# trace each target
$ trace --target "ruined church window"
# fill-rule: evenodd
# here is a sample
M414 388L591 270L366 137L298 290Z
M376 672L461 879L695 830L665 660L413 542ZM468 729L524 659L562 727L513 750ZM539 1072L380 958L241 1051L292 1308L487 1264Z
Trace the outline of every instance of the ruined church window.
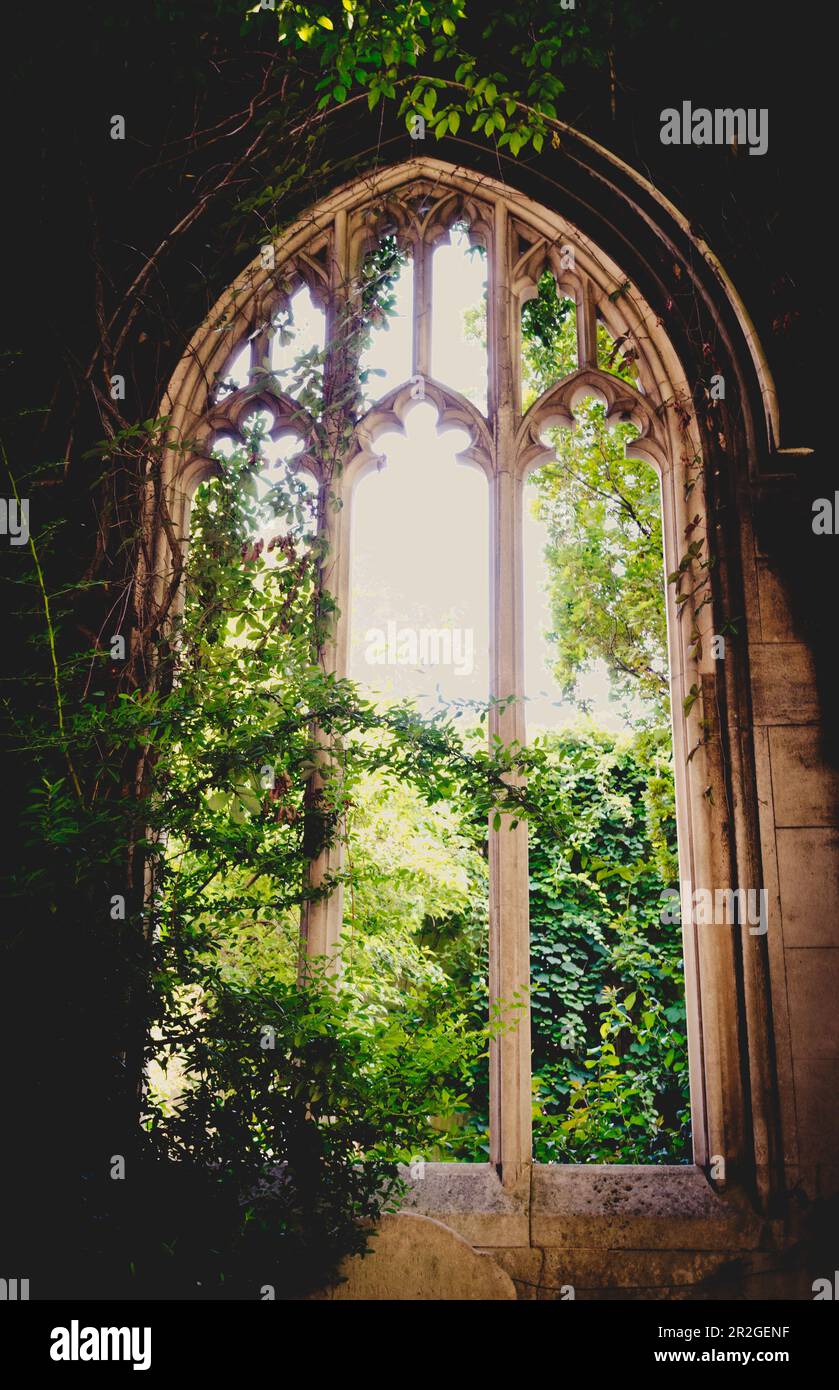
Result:
M487 1064L473 1073L471 1094L441 1121L438 1158L488 1159L512 1177L534 1153L538 1161L684 1161L690 1154L686 1003L678 931L663 932L656 897L662 883L679 879L669 706L674 632L667 626L661 479L672 445L656 412L658 383L646 360L632 287L567 224L553 228L494 189L414 178L383 196L361 188L340 206L261 275L240 340L232 330L206 406L207 453L220 463L245 449L260 456L256 501L270 500L272 476L297 480L297 513L325 549L335 620L319 660L356 682L377 709L408 699L428 717L453 713L493 747L526 749L534 795L555 803L554 841L508 815L465 826L455 805L430 807L374 778L353 789L355 804L318 872L340 877L352 861L355 889L320 898L303 921L308 955L341 955L348 933L386 996L398 974L383 937L356 928L377 913L403 915L408 969L453 971L490 1007L515 1003L515 1021L492 1037ZM347 401L348 424L334 425L334 401ZM621 604L632 602L634 621L622 625ZM384 888L376 857L390 865Z

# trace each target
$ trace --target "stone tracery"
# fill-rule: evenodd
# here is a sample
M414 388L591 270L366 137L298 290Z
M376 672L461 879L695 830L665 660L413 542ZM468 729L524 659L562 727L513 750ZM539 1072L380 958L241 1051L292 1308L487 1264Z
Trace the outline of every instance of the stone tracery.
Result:
M527 473L553 455L545 432L556 425L574 429L574 406L591 394L605 402L607 422L631 421L639 432L626 451L653 464L662 480L666 566L674 570L686 517L684 461L701 453L688 410L671 408L690 399L683 372L656 316L615 265L566 220L492 181L422 159L340 189L277 242L270 257L257 256L228 294L196 337L169 390L175 431L194 443L187 462L173 449L167 470L173 508L182 535L186 533L191 490L220 465L212 459L213 441L220 434L241 438L243 422L259 407L272 413L271 438L296 437L302 445L297 461L316 477L321 493L320 514L327 550L325 579L341 616L321 655L325 665L344 676L348 665L349 551L354 487L361 477L381 462L376 442L386 431L403 431L407 414L419 398L435 406L439 429L464 429L469 441L457 457L485 471L490 489L491 698L489 734L509 743L525 741L523 701L523 663L522 492ZM349 446L328 410L317 420L264 370L277 317L303 283L325 312L324 400L334 399L353 364L337 347L343 326L356 321L365 259L387 235L413 262L411 375L351 422ZM469 239L487 252L487 414L431 374L433 254L455 224L467 224ZM529 986L527 829L490 830L490 994L503 1000L525 995ZM491 1156L508 1186L514 1186L530 1164L530 1022L524 1017L517 1029L493 1041L490 1071ZM576 307L577 366L521 413L520 314L546 268ZM696 740L678 711L711 658L698 656L674 607L668 618L678 805L686 877L697 857L706 858L710 826L688 808L704 775L702 753L688 762L686 755ZM685 955L697 1162L708 1150L700 1018L702 944L687 929ZM303 937L308 955L330 955L341 930L341 892L309 902L303 914ZM637 388L598 364L597 323L632 346ZM250 384L214 401L209 386L246 341L250 343ZM314 884L340 868L340 849L332 847L311 867ZM702 510L701 486L692 489L691 516ZM699 618L713 632L712 605Z

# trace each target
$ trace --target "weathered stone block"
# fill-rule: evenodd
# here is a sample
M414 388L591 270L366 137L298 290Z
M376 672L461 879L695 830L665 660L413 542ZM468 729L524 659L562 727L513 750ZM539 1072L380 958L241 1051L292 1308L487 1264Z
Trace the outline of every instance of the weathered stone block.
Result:
M757 570L761 633L762 641L782 643L795 641L798 635L783 583L779 576L765 560L759 560Z
M839 1092L839 1060L806 1059L794 1062L795 1088L800 1160L802 1168L815 1164L835 1165L836 1154L839 1149L839 1111L835 1100Z
M839 1057L839 1015L836 1010L839 993L839 949L829 948L788 949L785 953L793 1060L797 1062L812 1059L824 1060Z
M372 1253L346 1260L341 1271L344 1280L325 1295L331 1300L388 1300L411 1301L455 1300L516 1300L514 1283L489 1254L478 1253L471 1245L442 1223L413 1213L401 1212L383 1217L372 1242Z
M769 731L775 823L778 827L836 826L839 816L839 773L825 764L818 728L778 727Z
M784 941L785 947L839 946L839 832L829 829L780 829L776 838Z
M474 1245L481 1247L523 1247L529 1244L529 1183L527 1174L519 1189L510 1190L503 1187L494 1168L487 1164L426 1163L421 1176L409 1179L409 1170L402 1168L402 1176L410 1182L410 1189L402 1209L429 1216L444 1223Z
M712 1250L737 1248L754 1242L754 1220L713 1191L702 1171L694 1167L617 1165L557 1166L538 1165L534 1170L531 1218L532 1243L546 1247L595 1247L688 1250Z
M749 654L752 678L753 719L756 725L803 724L819 721L820 715L812 657L804 646L796 643L762 643L749 645Z

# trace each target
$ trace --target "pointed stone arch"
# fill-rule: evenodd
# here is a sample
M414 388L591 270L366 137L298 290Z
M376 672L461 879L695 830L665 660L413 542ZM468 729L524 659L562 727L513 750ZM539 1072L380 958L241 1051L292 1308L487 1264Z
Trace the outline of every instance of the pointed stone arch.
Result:
M537 201L513 185L445 161L419 155L341 185L284 232L274 245L274 269L265 268L258 252L194 335L170 383L160 411L170 419L162 480L177 536L186 536L190 496L210 465L208 443L224 423L237 428L256 396L212 402L210 385L236 341L254 340L254 353L264 352L264 326L283 274L301 277L323 292L328 336L348 304L371 239L390 228L415 259L413 371L438 413L438 427L456 424L470 434L464 456L487 472L490 486L492 645L492 694L501 697L521 692L523 659L522 486L526 471L548 455L541 435L553 423L573 428L575 404L583 393L604 399L609 420L631 420L640 432L628 451L651 462L661 477L665 567L677 569L687 534L710 536L705 487L716 463L694 406L702 365L676 346L658 310L618 264L562 206ZM777 1144L771 1065L755 1040L769 1023L765 945L700 935L695 927L684 932L695 1161L704 1168L714 1155L726 1154L728 1174L772 1186ZM731 799L732 742L748 704L748 671L742 666L724 701L709 643L688 640L690 602L678 610L668 589L668 631L682 878L725 885L761 881L751 753L738 744L739 794ZM487 249L489 280L489 387L487 416L430 376L430 303L433 249L455 220L466 220ZM284 429L299 434L316 475L339 505L321 508L328 551L328 581L340 611L347 606L353 485L375 459L375 440L385 427L402 428L413 399L407 382L375 404L358 423L345 466L327 479L317 460L326 447L319 422L305 418L291 399L262 388L259 397ZM512 998L528 986L527 829L491 831L490 990L495 997ZM551 388L522 416L518 364L521 309L546 267L577 303L578 368ZM779 438L777 397L764 356L741 301L706 247L720 301L720 328L740 390L739 435L750 456ZM510 1191L522 1182L530 1166L530 1070L527 1020L516 1031L494 1041L490 1068L492 1160ZM638 185L634 219L655 232L654 205L661 208L660 244L694 273L670 237L673 221L688 235L684 219L632 170L613 161L624 188ZM597 366L596 344L598 314L615 337L626 333L637 350L639 389ZM311 904L303 928L310 953L330 953L340 930L341 894ZM721 605L740 571L737 555L721 555L711 600L696 617L697 630L706 638L726 619ZM492 715L491 732L506 742L522 741L524 730L519 700ZM346 623L340 622L323 658L341 675L347 666ZM153 581L166 583L166 541L159 537ZM609 156L597 147L590 176L595 185ZM334 850L314 870L321 878L337 866ZM574 246L574 274L561 264L561 247ZM749 407L755 397L763 403L763 421Z

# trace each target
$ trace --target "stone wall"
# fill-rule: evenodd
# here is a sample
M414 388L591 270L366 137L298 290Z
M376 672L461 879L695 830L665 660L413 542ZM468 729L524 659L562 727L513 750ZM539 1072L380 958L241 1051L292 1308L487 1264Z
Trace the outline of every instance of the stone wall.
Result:
M491 1167L471 1164L426 1164L422 1178L414 1178L402 1212L385 1218L367 1256L350 1259L343 1268L344 1281L322 1297L339 1299L438 1300L511 1299L550 1301L629 1299L763 1299L812 1297L812 1280L822 1274L818 1257L786 1220L757 1217L750 1204L734 1194L718 1195L698 1168L593 1165L582 1167L536 1165L515 1192L505 1191Z

